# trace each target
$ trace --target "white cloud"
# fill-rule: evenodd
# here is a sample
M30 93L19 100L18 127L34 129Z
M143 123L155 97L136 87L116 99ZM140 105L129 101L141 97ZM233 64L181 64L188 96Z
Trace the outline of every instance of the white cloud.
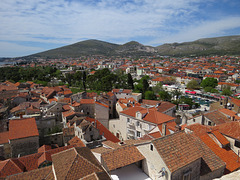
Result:
M44 43L69 44L85 39L98 39L108 41L115 43L131 40L139 38L146 38L156 39L155 41L145 40L144 44L155 44L173 41L183 41L195 39L201 36L212 34L226 30L229 28L234 28L231 17L224 20L225 25L221 25L222 20L212 21L207 21L201 18L197 19L198 15L203 11L200 7L202 0L134 0L130 1L124 0L119 1L113 0L102 0L98 1L90 0L80 0L82 1L73 0L0 0L0 40L5 42L12 41L24 41ZM211 2L214 0L206 0L205 2ZM211 23L215 24L215 26L211 26Z
M174 34L164 34L166 35L155 39L155 40L149 43L153 44L169 43L178 42L183 42L196 40L202 38L222 36L226 35L226 31L237 28L240 28L240 23L236 23L236 22L240 22L240 16L238 17L230 17L217 20L213 21L205 21L194 24L193 25L182 28L179 32L173 35Z

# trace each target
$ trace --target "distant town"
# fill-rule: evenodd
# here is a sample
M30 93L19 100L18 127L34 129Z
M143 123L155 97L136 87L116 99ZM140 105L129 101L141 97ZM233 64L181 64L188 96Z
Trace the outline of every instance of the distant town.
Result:
M10 63L1 63L0 72L0 179L98 179L153 180L157 179L164 180L216 179L220 180L235 179L240 178L240 56L201 56L197 57L145 56L127 57L113 56L93 55L74 58L48 58L38 57L28 60L20 58Z

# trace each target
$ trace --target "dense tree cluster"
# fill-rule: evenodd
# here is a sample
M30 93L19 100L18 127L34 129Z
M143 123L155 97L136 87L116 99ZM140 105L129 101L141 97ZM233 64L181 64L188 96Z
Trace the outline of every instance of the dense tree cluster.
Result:
M59 73L57 69L49 66L45 67L30 67L26 68L20 67L5 67L1 68L0 75L0 81L2 81L11 80L15 82L22 81L43 81L48 82L52 79L50 78L57 76L58 72Z

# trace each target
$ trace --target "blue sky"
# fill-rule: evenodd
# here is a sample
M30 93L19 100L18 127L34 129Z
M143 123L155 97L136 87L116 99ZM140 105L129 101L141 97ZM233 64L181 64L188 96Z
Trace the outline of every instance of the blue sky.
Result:
M129 41L134 40L146 45L158 46L165 43L193 41L202 38L235 35L240 35L240 0L138 0L0 0L0 57L15 57L27 55L70 44L89 39L96 39L119 44L123 44Z

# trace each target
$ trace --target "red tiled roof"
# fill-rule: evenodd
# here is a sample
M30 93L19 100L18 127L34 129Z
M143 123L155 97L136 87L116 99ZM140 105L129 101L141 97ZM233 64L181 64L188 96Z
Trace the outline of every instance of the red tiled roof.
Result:
M230 143L219 131L216 130L211 132L213 135L214 133L214 135L223 146L224 144L224 146Z
M210 126L202 125L198 123L194 123L196 124L189 125L184 128L187 129L188 129L192 131L198 136L200 136L206 134L207 132L211 132L213 128Z
M92 118L86 117L86 121L87 120L91 122L96 122L97 126L96 128L99 129L100 134L103 135L104 133L104 137L108 140L112 141L113 142L120 142L120 140L115 136L103 125L97 120L96 120Z
M142 120L144 120L155 124L159 124L170 121L174 120L175 118L170 116L157 111L155 108L151 108L147 109L147 108L140 107L136 106L138 107L133 107L128 109L121 112L121 114L123 114L134 117L136 116L136 112L139 112L144 115L143 116Z
M223 134L236 139L240 140L240 122L238 121L234 121L226 123L213 127L213 128L219 130L219 132L221 132Z
M102 103L96 101L95 104L97 104L107 108L108 108L110 107Z
M44 145L38 148L38 153L47 151L52 149L50 145Z
M157 132L149 133L148 135L156 139L157 138L163 137L162 136L158 130ZM149 139L151 139L150 137Z
M180 132L165 136L152 141L152 142L160 155L171 172L174 172L179 169L187 165L192 162L196 161L197 159L202 158L205 162L212 172L216 170L225 166L224 162L209 149L199 138L190 134L186 134L186 133L180 131Z
M9 135L9 131L5 131L7 132L1 132L0 135L0 144L3 144L8 143Z
M70 109L72 108L68 105L63 105L62 108L66 111L72 110Z
M24 171L24 168L23 170L21 164L19 167L19 162L16 161L18 160L7 159L9 160L1 161L0 162L0 178L3 178L10 175L20 173Z
M118 89L113 89L112 92L115 93L128 93L128 94L132 93L132 90L128 89L120 89L122 90Z
M128 146L125 145L125 146L102 153L102 156L101 156L105 165L106 165L108 170L111 171L115 169L129 165L145 159L145 158L138 150L134 145Z
M240 107L240 100L239 99L231 98L232 103L233 103L239 107Z
M35 136L39 136L39 135L36 123L35 118L29 118L25 119L11 120L9 122L9 138L10 140L29 137Z
M62 112L62 115L65 117L71 116L75 114L75 112L71 110L70 111Z
M231 172L240 168L240 162L237 162L238 157L237 156L232 150L227 150L222 148L214 142L208 134L206 134L200 137L203 142L218 156L226 163L226 166L227 172L224 173L228 173Z
M231 121L225 116L217 110L210 112L204 114L205 117L212 121L217 125L222 124L226 122L227 122Z
M94 104L95 102L95 100L93 99L81 99L80 102L80 104Z
M81 139L76 136L67 142L71 145L77 145L79 147L87 147L85 145L81 140Z
M240 120L240 117L233 111L228 109L222 108L224 109L220 109L219 111L224 114L227 115L231 116L232 118L234 115L235 119L236 120Z

